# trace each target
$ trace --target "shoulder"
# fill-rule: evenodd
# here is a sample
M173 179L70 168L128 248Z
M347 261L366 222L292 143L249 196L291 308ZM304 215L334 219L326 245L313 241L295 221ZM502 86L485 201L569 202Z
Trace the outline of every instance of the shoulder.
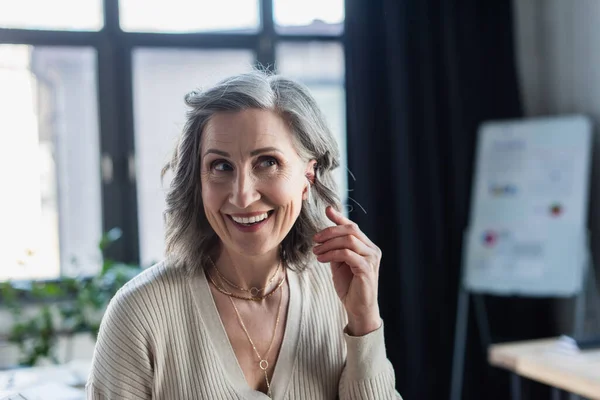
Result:
M146 322L148 316L156 313L158 309L169 307L173 302L173 297L186 288L185 272L180 269L170 267L163 261L145 270L125 284L113 297L106 311L105 319L113 319L120 323L130 322L138 324Z
M116 302L124 302L143 299L149 296L161 296L168 295L173 290L186 284L185 272L181 269L170 267L164 260L143 271L128 282L118 291L113 299Z
M102 320L96 343L92 365L88 380L88 398L116 399L141 398L150 398L152 394L153 369L157 345L155 310L160 306L162 299L158 293L169 293L165 288L177 281L175 273L162 262L142 272L123 286L111 300Z
M162 261L146 269L125 284L119 291L120 296L134 295L137 293L149 290L155 290L163 286L170 286L174 284L178 284L185 280L185 272L181 269L173 267L170 267L166 261Z

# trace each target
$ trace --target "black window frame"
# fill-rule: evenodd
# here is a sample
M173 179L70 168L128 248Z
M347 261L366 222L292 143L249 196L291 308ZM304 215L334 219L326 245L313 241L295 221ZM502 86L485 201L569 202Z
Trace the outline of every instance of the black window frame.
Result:
M108 249L107 255L116 260L131 263L139 263L140 258L137 193L135 174L130 171L135 154L134 127L132 54L135 48L239 49L254 51L256 65L272 70L276 62L276 44L290 42L332 42L344 45L344 34L292 34L277 32L273 12L273 0L259 0L260 22L257 32L251 33L152 33L123 31L120 26L119 0L103 0L104 26L98 31L68 31L0 28L0 44L11 44L45 46L91 47L97 51L97 83L100 159L112 162L112 179L101 179L102 228L105 232L115 227L122 228L123 237ZM64 270L61 265L61 277Z

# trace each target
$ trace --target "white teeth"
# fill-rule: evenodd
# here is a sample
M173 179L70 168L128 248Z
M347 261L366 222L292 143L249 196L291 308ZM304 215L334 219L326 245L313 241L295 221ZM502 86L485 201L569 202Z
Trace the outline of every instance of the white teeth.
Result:
M247 218L243 217L237 217L231 216L234 221L238 223L250 224L251 223L256 223L268 218L268 213L264 213L260 215Z

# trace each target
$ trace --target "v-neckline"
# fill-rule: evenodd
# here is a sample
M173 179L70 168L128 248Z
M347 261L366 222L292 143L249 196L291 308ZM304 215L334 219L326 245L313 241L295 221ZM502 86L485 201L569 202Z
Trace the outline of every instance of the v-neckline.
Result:
M189 281L193 297L200 312L200 316L228 379L238 393L242 395L244 399L264 400L270 398L265 394L251 388L248 384L234 351L219 313L204 271L198 273ZM271 381L271 391L273 398L280 399L284 397L291 379L297 354L300 330L302 325L303 307L303 299L300 278L296 272L288 270L289 299L284 334L279 354Z

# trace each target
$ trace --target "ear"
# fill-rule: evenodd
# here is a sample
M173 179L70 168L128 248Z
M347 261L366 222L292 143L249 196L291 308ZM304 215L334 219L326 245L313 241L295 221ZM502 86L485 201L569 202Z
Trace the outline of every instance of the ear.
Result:
M315 159L308 161L307 166L305 171L305 175L308 179L312 185L315 183L315 172L317 163Z
M309 184L312 185L315 183L315 176L316 160L312 160L308 162L305 172L304 176L307 178L306 185L304 189L302 194L303 200L307 200L309 195L309 191L310 189Z

